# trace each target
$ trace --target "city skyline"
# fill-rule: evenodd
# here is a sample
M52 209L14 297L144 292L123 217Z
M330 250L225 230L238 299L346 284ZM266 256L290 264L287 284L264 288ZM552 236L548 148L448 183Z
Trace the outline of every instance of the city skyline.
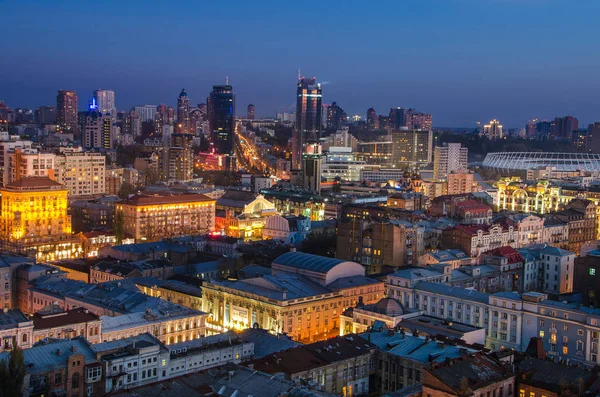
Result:
M167 9L156 15L141 10L138 3L119 4L119 17L110 6L105 10L69 1L56 5L39 4L36 13L31 14L24 4L5 6L7 27L20 40L7 42L6 54L11 54L0 67L1 74L12 78L0 81L0 98L13 108L51 105L58 89L77 90L82 110L97 88L114 90L118 110L127 110L136 105L165 103L174 107L178 91L185 86L192 104L204 102L214 84L223 84L227 75L236 91L239 110L254 103L257 116L272 116L278 110L293 110L295 77L298 67L306 77L316 76L323 85L324 103L336 102L350 114L365 116L368 107L374 107L378 114L386 114L392 106L412 107L434 115L434 126L473 127L476 120L484 123L495 118L508 127L523 127L528 119L573 115L586 125L600 119L600 100L593 95L600 86L594 74L600 58L589 51L590 40L599 32L592 18L600 9L598 2L583 1L572 4L562 0L540 1L459 1L439 2L431 0L408 6L389 2L372 9L352 1L342 8L326 4L308 3L299 10L290 5L248 4L241 3L190 5L185 16ZM195 47L193 38L206 36L224 20L237 27L209 40L199 39ZM110 47L110 56L89 43L89 35L80 31L102 36ZM578 29L569 29L545 22L559 17L578 21ZM316 16L314 24L301 38L296 33L306 18ZM341 44L322 52L328 36L343 37ZM145 26L155 22L160 25L156 37L146 35ZM45 30L48 20L65 20L70 22ZM185 63L172 61L180 51L186 51ZM155 44L162 48L163 57L154 56ZM124 24L123 19L138 16L132 25Z

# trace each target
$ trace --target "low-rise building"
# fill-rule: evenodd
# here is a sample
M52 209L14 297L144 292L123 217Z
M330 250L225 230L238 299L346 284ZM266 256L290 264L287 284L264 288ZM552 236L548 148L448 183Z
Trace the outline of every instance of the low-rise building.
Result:
M418 258L418 262L419 266L428 266L441 264L445 265L449 264L453 270L463 266L471 265L471 258L462 251L458 249L450 249L446 250L442 250L425 253Z
M505 246L510 246L517 249L517 233L512 225L500 224L500 223L490 225L461 225L447 229L442 232L442 245L446 248L460 249L469 255L474 258L478 257L481 253Z
M481 396L489 394L498 397L512 397L515 385L515 374L511 367L483 353L478 353L453 359L441 363L435 363L430 367L422 369L422 391L423 395L434 397L443 397L454 396L461 397L466 394L470 395Z
M4 311L0 312L0 351L10 350L15 346L25 349L31 347L33 344L33 329L34 327L32 321L28 318L18 309L4 309Z
M97 315L84 308L75 308L67 311L62 310L46 313L42 311L34 314L32 318L33 322L33 336L35 343L47 338L66 339L74 338L79 336L84 338L92 344L101 342L101 320Z
M121 280L126 278L147 277L154 277L160 279L167 279L175 274L174 266L168 259L150 259L127 262L123 262L118 260L110 260L106 259L90 267L90 283L100 283L110 281Z
M340 315L340 335L342 336L347 334L360 333L367 331L367 330L384 326L387 328L392 329L405 319L418 316L421 312L413 310L411 311L405 309L399 301L393 298L383 298L375 304L365 305L360 303L355 307L348 308Z
M292 380L303 379L316 388L333 394L349 396L367 394L370 389L369 376L375 372L375 345L355 335L348 335L344 337L339 336L326 341L318 342L273 354L250 362L249 365L260 371L273 374L283 373L286 378Z
M141 292L147 295L165 300L193 309L198 310L202 308L202 292L200 287L175 280L166 280L153 277L141 277L132 279L133 282Z

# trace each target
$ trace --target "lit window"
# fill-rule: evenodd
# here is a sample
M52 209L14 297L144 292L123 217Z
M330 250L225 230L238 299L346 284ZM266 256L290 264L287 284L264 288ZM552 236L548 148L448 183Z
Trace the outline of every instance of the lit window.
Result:
M596 269L594 268L590 268L589 271L589 275L594 276L595 276L596 272Z

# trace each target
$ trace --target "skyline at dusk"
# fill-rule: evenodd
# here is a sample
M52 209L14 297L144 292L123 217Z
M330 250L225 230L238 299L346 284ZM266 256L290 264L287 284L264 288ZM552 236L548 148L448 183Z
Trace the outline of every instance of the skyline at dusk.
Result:
M1 68L0 99L13 107L34 107L55 103L57 89L72 89L78 91L80 109L84 109L95 88L114 89L118 110L127 110L136 105L165 103L174 106L181 88L188 90L191 104L204 103L214 84L224 84L227 75L236 93L238 114L250 103L256 104L257 116L274 116L276 111L293 110L297 69L323 83L323 103L338 102L349 114L366 115L367 108L374 107L378 114L386 114L392 106L412 107L433 114L434 126L475 127L475 121L486 122L495 117L508 127L523 127L528 119L575 115L583 126L600 119L599 79L600 55L592 49L600 30L594 18L600 11L600 3L589 0L570 2L559 0L460 0L444 1L427 0L406 2L382 2L374 5L352 0L342 7L328 2L306 1L302 6L272 1L215 3L181 2L175 8L156 1L104 2L100 6L72 1L49 3L39 1L3 4L6 43Z

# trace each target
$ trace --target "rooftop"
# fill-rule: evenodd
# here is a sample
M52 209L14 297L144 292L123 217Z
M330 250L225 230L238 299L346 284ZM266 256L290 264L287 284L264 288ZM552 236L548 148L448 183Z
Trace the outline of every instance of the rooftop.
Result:
M0 311L0 330L5 330L9 329L16 328L22 323L26 323L32 321L26 317L20 310L16 309L11 310L4 311L4 312Z
M216 201L203 194L187 193L189 194L180 194L176 195L160 194L147 195L143 194L136 194L133 196L119 202L121 204L132 205L136 206L155 205L173 204L182 203L195 203L199 202L212 203Z
M35 313L33 316L33 321L34 329L48 329L65 326L71 324L77 324L90 322L99 320L99 316L92 313L87 309L83 308L76 308L70 310L57 313L45 314Z
M103 334L145 325L147 325L164 321L169 321L179 319L184 319L193 316L198 316L205 315L206 313L185 307L179 306L178 310L168 311L149 311L148 313L140 312L125 314L113 317L109 316L101 316L100 318L102 322L102 330Z
M284 266L291 267L313 271L321 273L325 273L329 271L339 264L347 262L343 260L299 252L288 252L282 255L281 255L274 260L273 263Z
M489 294L480 292L473 290L457 287L448 286L443 284L424 281L419 281L415 287L415 291L425 291L434 293L438 295L450 296L454 298L475 301L487 304L489 303Z
M63 185L47 177L39 177L31 176L22 178L7 184L5 188L9 190L57 190L66 189Z
M239 337L243 340L254 343L254 357L258 359L274 353L279 352L303 345L301 343L294 341L290 338L284 335L274 335L263 329L248 328L238 332Z

